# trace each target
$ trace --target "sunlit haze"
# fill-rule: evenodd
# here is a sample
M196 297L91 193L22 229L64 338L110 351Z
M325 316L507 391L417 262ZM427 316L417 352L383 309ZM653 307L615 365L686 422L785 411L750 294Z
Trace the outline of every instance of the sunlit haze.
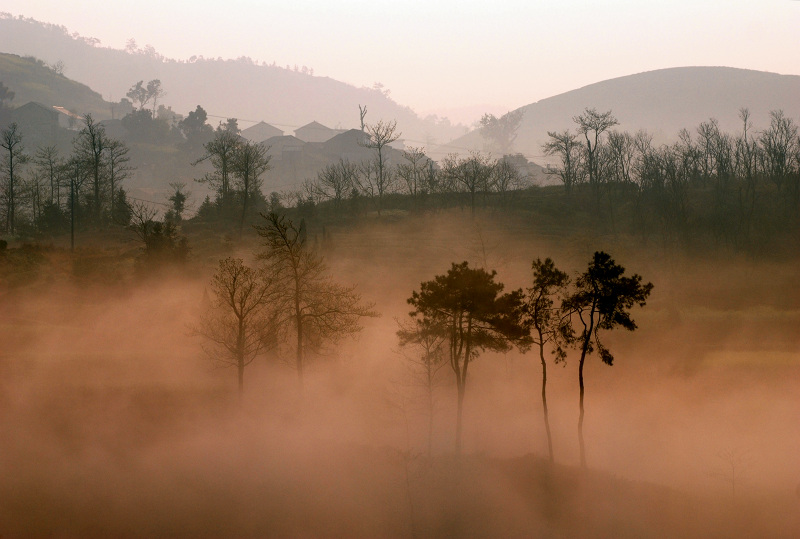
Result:
M800 74L796 49L800 15L800 2L785 0L739 1L722 0L706 1L530 1L478 2L471 0L380 2L356 0L336 1L263 2L251 0L172 2L145 0L133 4L116 0L89 0L78 3L49 0L34 0L20 4L2 0L0 10L64 26L71 32L99 39L103 47L122 48L132 37L140 47L149 44L164 56L183 60L195 56L233 58L243 56L280 65L306 65L318 76L326 76L358 86L371 86L378 81L391 91L392 98L422 114L434 113L464 122L474 121L485 110L502 113L556 94L610 78L661 68L694 65L728 66L787 74Z

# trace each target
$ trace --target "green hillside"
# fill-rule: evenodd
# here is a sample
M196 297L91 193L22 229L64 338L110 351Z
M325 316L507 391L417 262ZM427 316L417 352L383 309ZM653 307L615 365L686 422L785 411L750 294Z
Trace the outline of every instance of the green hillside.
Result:
M31 57L22 57L12 54L0 53L0 81L16 94L11 104L15 108L32 101L52 106L61 106L80 115L90 113L98 119L111 118L111 107L99 94L83 84L73 81L58 73L42 61Z

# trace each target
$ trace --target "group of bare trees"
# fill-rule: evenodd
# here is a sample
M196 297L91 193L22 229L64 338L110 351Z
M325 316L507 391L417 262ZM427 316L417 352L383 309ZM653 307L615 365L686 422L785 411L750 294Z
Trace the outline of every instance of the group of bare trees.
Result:
M0 132L0 143L3 153L0 163L0 191L6 233L16 236L21 225L29 232L62 232L69 228L73 235L78 218L85 224L99 225L113 221L127 224L130 214L122 184L132 173L127 145L106 135L104 127L87 114L84 118L82 127L74 139L72 154L63 157L56 146L39 147L32 153L28 153L24 145L24 135L14 122Z
M559 165L549 167L549 172L560 179L569 194L578 186L589 185L596 210L605 212L613 226L622 209L632 216L632 225L640 234L658 233L670 240L685 241L693 229L709 230L718 241L738 247L754 243L756 229L767 230L793 223L800 217L800 138L797 124L781 111L771 111L769 127L760 131L754 130L748 109L740 109L741 131L735 134L724 133L714 119L701 123L693 133L685 129L679 133L678 141L671 144L654 145L652 136L643 130L633 134L612 129L618 122L610 111L600 113L593 109L587 109L575 119L576 131L549 132L549 141L543 145L544 153L557 159Z
M455 377L457 404L455 451L460 454L462 447L462 420L469 368L482 351L506 351L516 346L522 352L535 345L542 367L541 398L549 458L554 460L546 394L547 372L546 353L552 354L556 362L566 361L570 347L578 353L579 408L578 433L582 466L586 466L583 432L584 408L584 365L588 356L596 351L604 364L613 365L613 356L601 340L601 332L620 327L629 330L637 329L629 311L634 305L644 306L653 286L638 275L626 276L624 269L605 252L595 252L587 268L572 281L567 274L557 268L551 259L536 259L532 265L532 285L525 294L521 289L502 294L504 284L495 281L496 273L469 267L468 263L453 264L448 272L422 284L407 301L414 309L410 314L410 321L400 322L399 339L403 347L412 347L420 355L412 361L428 393L429 415L429 453L433 418L432 403L433 379L442 365L449 365Z
M403 195L409 197L411 209L418 209L433 196L458 199L461 204L465 200L473 212L481 197L500 195L503 199L512 192L524 186L526 176L515 157L510 155L500 159L493 159L487 154L472 152L467 156L451 155L438 164L425 155L424 147L411 147L404 149L400 162L392 162L388 155L389 145L401 136L396 130L396 123L380 121L376 124L365 124L363 146L374 150L374 156L367 161L356 163L343 159L322 169L314 180L307 180L304 185L304 193L294 198L309 200L314 204L330 201L335 211L350 210L353 206L345 206L345 202L363 198L371 202L379 215L384 208L386 197L390 195Z
M264 351L277 348L277 355L291 354L301 388L306 361L309 354L324 352L325 347L359 331L361 318L376 316L371 304L364 304L353 286L344 286L334 281L322 256L308 243L304 223L297 224L282 214L268 213L255 228L263 239L262 248L256 255L258 265L251 267L241 259L231 258L221 260L211 283L212 301L196 327L196 333L206 338L205 350L213 361L237 367L240 393L243 389L245 367Z
M378 213L385 206L384 201L387 195L398 194L409 197L411 209L421 209L430 205L433 197L448 204L456 203L468 206L473 213L481 203L486 204L488 197L499 198L501 202L509 199L513 192L525 186L526 177L511 155L498 160L479 152L472 152L466 156L450 154L439 165L426 156L423 149L412 147L403 151L403 161L385 169L382 181L374 162L355 164L343 159L319 172L316 179L306 183L305 188L309 200L315 203L331 201L335 210L347 208L344 203L355 198L362 198L373 202Z

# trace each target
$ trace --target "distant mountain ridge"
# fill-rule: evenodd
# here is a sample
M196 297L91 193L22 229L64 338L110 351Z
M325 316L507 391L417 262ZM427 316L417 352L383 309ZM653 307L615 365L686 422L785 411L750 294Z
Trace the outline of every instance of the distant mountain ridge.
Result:
M770 111L779 109L800 123L800 76L779 74L726 67L677 67L646 72L612 79L596 83L521 107L524 113L513 149L532 160L542 161L541 145L548 139L547 131L575 130L576 124L571 120L586 108L595 108L599 111L611 110L620 123L616 129L634 132L642 128L653 134L656 142L668 142L676 139L680 130L686 127L692 134L701 122L714 117L724 131L734 133L742 129L738 111L743 107L749 109L755 129L760 130L768 127ZM439 152L473 149L483 150L487 143L476 130L439 148Z
M358 105L367 106L366 122L396 120L403 137L418 146L435 141L441 143L463 133L465 129L418 117L410 108L399 105L380 89L360 88L326 77L321 77L272 65L258 64L247 58L232 60L198 58L191 62L164 58L151 48L128 51L96 46L92 39L69 34L66 28L0 13L0 51L24 56L31 55L52 65L61 60L64 64L64 74L91 87L109 101L119 101L136 81L159 79L166 94L162 102L172 107L175 112L185 115L199 104L211 115L210 123L229 117L240 118L240 126L245 127L263 120L287 132L315 120L329 127L346 129L360 126Z
M100 119L111 117L111 101L118 101L136 81L159 78L167 95L162 101L184 116L198 105L205 107L212 125L227 117L238 117L242 128L263 120L289 134L299 127L315 120L335 130L359 127L358 105L367 105L367 123L395 119L404 140L409 146L424 146L428 155L437 160L452 152L487 149L487 143L476 130L464 135L464 127L419 118L411 109L395 103L379 89L359 88L325 77L320 77L275 66L259 65L246 58L236 60L204 59L188 62L165 59L150 48L136 49L135 53L96 46L91 39L69 34L63 27L0 13L0 51L36 57L51 65L63 60L65 76L88 85L106 98L95 95L86 102L72 104L78 113L93 112ZM767 128L770 110L780 109L800 123L800 76L725 67L677 67L640 73L602 81L526 105L514 149L533 162L546 163L540 146L547 140L547 132L576 128L572 118L588 107L612 111L621 124L615 128L634 132L643 128L653 135L657 143L672 141L683 127L693 133L700 123L714 117L725 132L735 133L740 129L739 108L748 107L755 130ZM60 76L52 88L37 88L40 94L47 90L56 94L48 104L69 106L59 85L68 79ZM12 87L18 94L13 106L21 106L27 94ZM209 81L224 81L224 88L216 86Z

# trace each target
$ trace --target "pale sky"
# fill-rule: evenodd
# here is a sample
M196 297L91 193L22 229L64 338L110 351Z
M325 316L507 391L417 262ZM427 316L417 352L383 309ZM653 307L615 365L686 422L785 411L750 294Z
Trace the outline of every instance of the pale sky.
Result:
M538 1L408 0L402 1L360 0L322 1L300 0L265 1L251 0L139 1L105 0L0 0L0 11L66 26L69 31L100 39L101 45L121 49L131 37L142 47L149 44L165 57L183 59L195 56L233 58L243 56L284 66L307 65L317 74L364 87L381 81L397 102L423 114L447 115L452 109L474 107L500 113L601 80L661 68L694 65L718 65L800 75L800 1L790 0L564 0Z

